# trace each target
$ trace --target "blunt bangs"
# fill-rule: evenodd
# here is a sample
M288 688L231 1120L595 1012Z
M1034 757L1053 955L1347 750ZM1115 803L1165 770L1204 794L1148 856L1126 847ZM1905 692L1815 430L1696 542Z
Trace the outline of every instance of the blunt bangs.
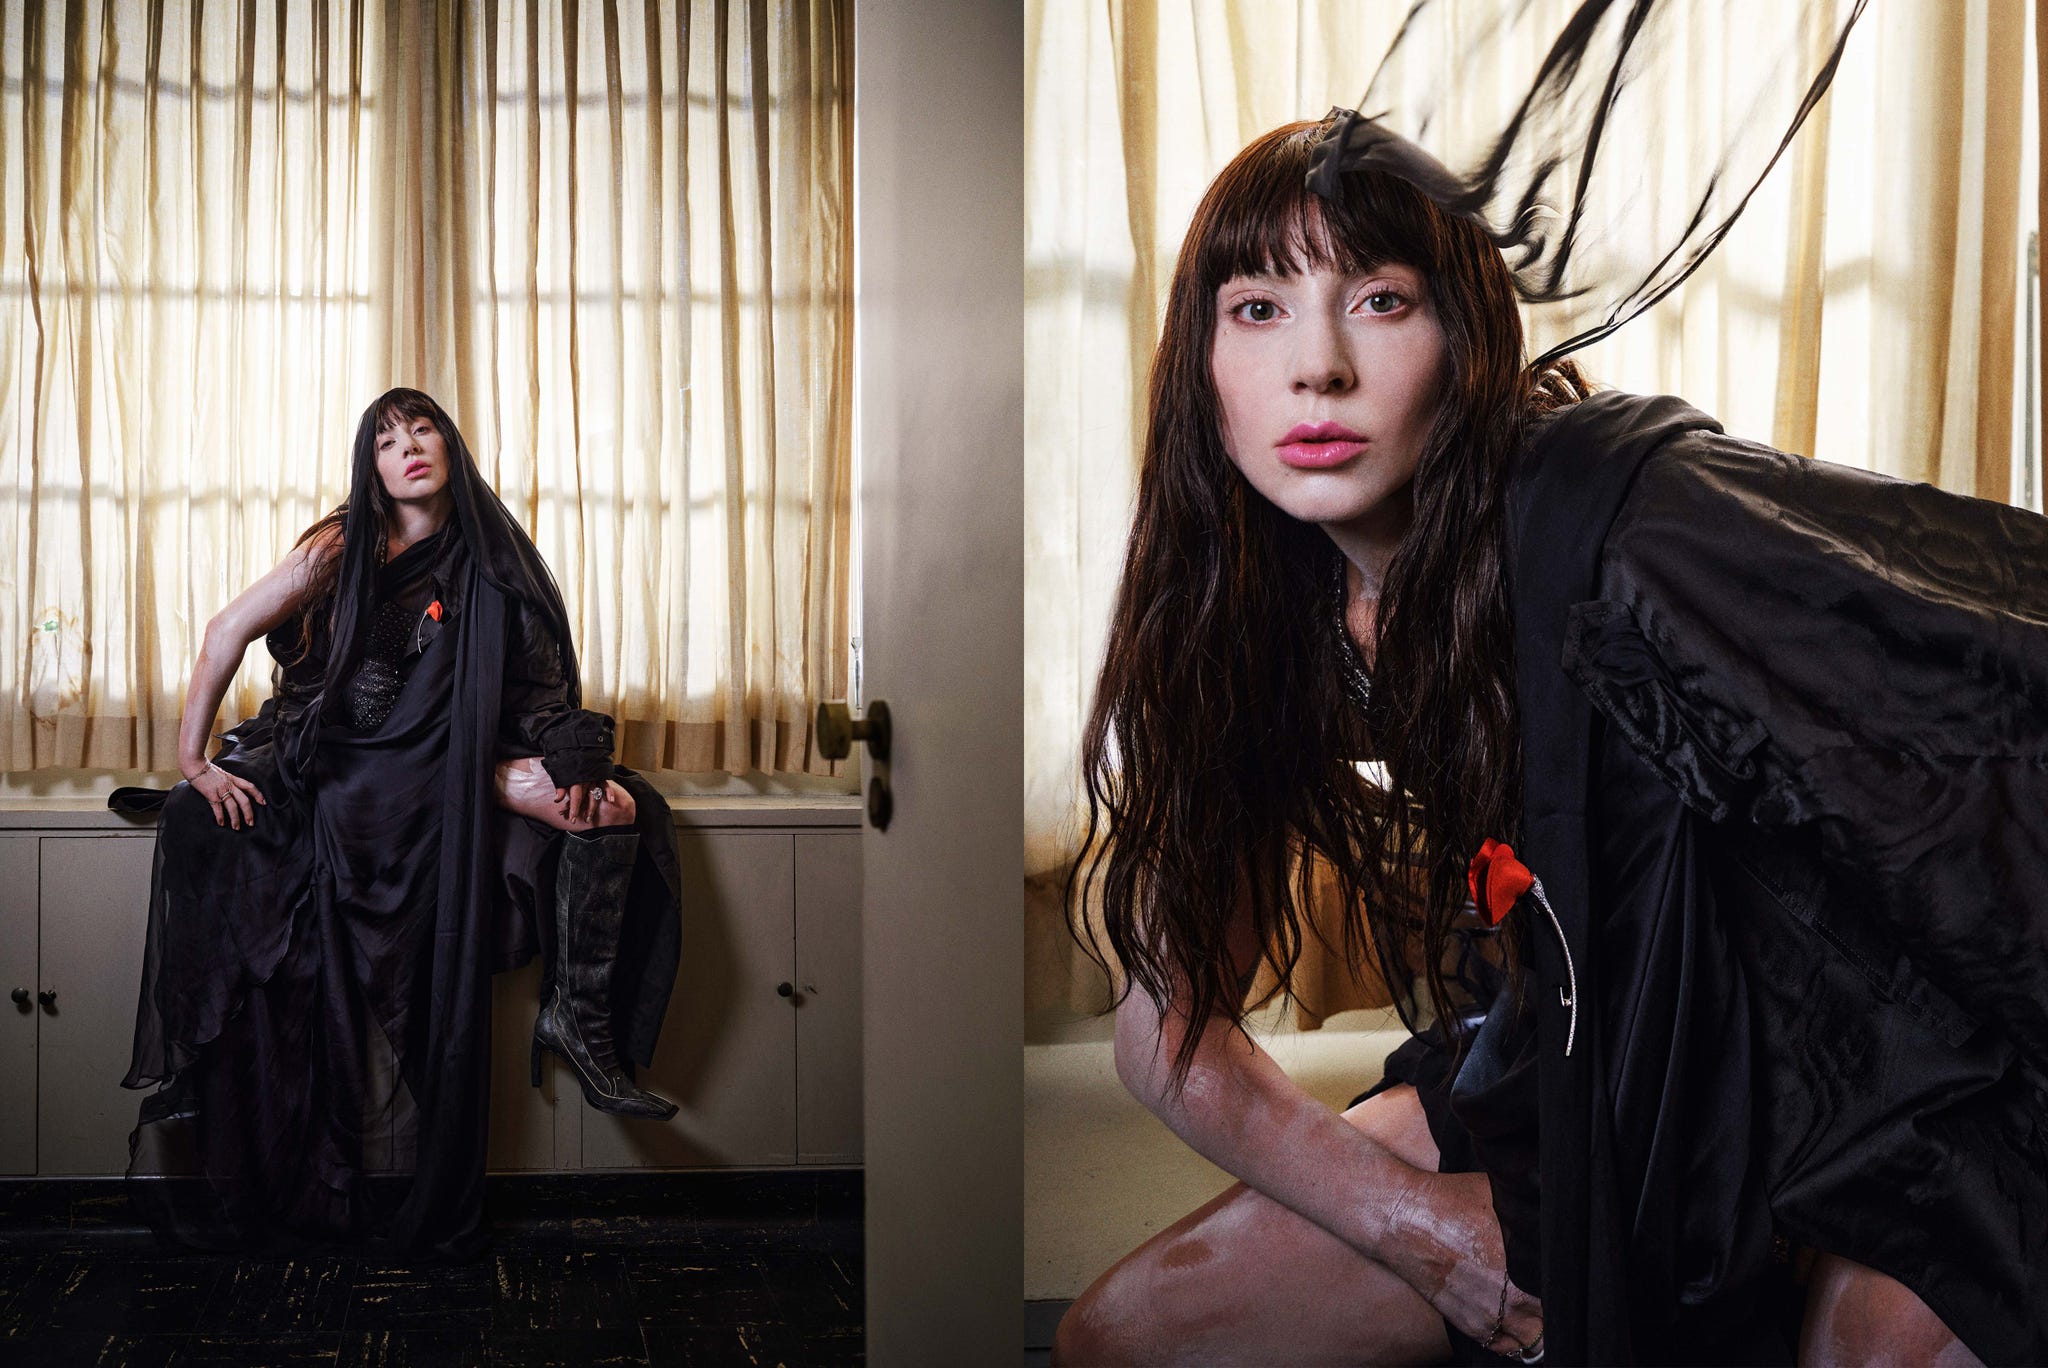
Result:
M401 388L389 391L378 400L372 414L371 433L380 433L387 428L421 418L434 419L435 402L421 391Z
M1202 288L1211 293L1233 277L1260 275L1290 276L1324 268L1359 274L1390 263L1411 265L1430 277L1437 272L1444 225L1444 213L1407 182L1385 172L1366 170L1343 175L1339 199L1328 202L1308 188L1307 179L1322 125L1291 127L1250 147L1212 184L1205 207L1210 222L1200 235L1194 267Z

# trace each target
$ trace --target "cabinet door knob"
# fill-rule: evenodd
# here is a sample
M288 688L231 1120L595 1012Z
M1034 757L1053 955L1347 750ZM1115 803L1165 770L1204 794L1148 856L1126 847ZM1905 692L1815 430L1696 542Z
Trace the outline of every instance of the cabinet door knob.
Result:
M30 993L25 987L18 987L12 990L11 999L18 1007L25 1009L30 1005Z
M54 1010L57 999L57 993L55 989L45 989L38 992L37 1001L46 1009Z
M791 997L794 991L794 987L791 982L785 981L778 984L776 990L778 996L785 998Z

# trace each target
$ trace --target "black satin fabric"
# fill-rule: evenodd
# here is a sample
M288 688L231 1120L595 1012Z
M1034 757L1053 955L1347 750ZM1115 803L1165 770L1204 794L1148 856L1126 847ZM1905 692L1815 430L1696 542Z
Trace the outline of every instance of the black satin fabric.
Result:
M332 716L318 726L303 785L281 783L278 742L318 699L329 645L320 629L302 657L297 618L275 631L267 644L279 662L272 699L224 737L217 765L255 784L269 801L243 831L216 825L204 799L182 782L162 802L130 1087L162 1086L145 1099L131 1146L130 1194L157 1229L192 1244L243 1247L274 1242L374 1242L420 1254L463 1258L479 1247L488 1098L489 974L530 960L548 920L558 834L544 824L503 812L490 799L494 763L560 741L549 768L584 769L597 727L580 719L538 616L482 576L454 522L377 571L376 603L397 603L416 626L398 666L404 684L388 716L363 732ZM658 793L606 757L605 769L635 795L643 841L613 1007L623 1053L649 1060L676 967L678 874L672 817Z
M2019 511L1790 457L1731 439L1676 401L1603 394L1545 425L1518 474L1515 559L1531 865L1560 906L1581 987L1578 1047L1564 1059L1563 958L1546 923L1516 913L1532 965L1521 996L1499 996L1454 1082L1443 1085L1444 1052L1420 1038L1394 1064L1419 1089L1448 1166L1489 1172L1516 1282L1542 1297L1555 1362L1789 1362L1797 1341L1773 1236L1845 1256L1901 1279L1987 1363L2048 1362L2048 1091L2040 1065L2048 939L2048 589L2048 521ZM1553 513L1592 507L1590 547ZM1612 526L1597 516L1605 481Z

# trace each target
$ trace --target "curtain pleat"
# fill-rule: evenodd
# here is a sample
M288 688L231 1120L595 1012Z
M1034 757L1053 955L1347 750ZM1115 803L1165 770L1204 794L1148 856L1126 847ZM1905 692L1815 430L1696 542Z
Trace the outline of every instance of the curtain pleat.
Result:
M2039 412L2048 402L2048 334L2048 270L2041 270L2041 230L2048 227L2048 155L2041 150L2048 145L2048 87L2048 0L2036 0L2031 14L2034 48L2031 69L2036 102L2033 129L2034 142L2035 236L2030 248L2030 257L2034 270L2035 301L2033 342L2037 369L2034 378L2035 412L2027 416L2038 444L2043 428ZM2036 482L2044 453L2036 445ZM2037 500L2042 496L2038 487L2033 491Z
M1143 425L1144 384L1178 244L1205 184L1248 140L1272 126L1357 102L1408 7L1320 0L1118 0L1086 6L1027 2L1026 724L1027 1006L1039 1028L1102 1006L1108 985L1065 935L1060 894L1078 843L1078 752L1128 524ZM2010 487L2024 9L2008 0L1959 0L1954 4L1873 4L1852 37L1833 89L1719 251L1673 296L1579 358L1599 381L1639 392L1675 392L1722 418L1729 429L1793 450L2003 500ZM1747 53L1739 36L1697 24L1663 126L1680 140L1713 146ZM1479 70L1456 65L1456 42L1414 77L1459 90L1444 116L1478 129L1497 127L1544 55L1531 22L1532 46ZM1382 1000L1378 984L1351 983L1314 948L1296 983L1304 1024L1340 1007ZM1585 325L1565 305L1528 313L1531 354ZM1575 0L1529 0L1556 33ZM1812 41L1824 46L1835 21L1819 15Z
M10 504L0 522L0 674L17 696L0 731L0 768L173 769L179 708L205 623L345 494L352 424L366 402L394 383L420 386L440 398L559 578L577 630L587 704L618 716L624 762L653 770L830 772L809 732L816 700L846 694L849 628L851 187L850 23L839 0L493 0L439 7L385 0L191 6L154 0L80 0L0 6L0 488ZM219 723L249 714L268 690L269 662L259 647L232 683Z

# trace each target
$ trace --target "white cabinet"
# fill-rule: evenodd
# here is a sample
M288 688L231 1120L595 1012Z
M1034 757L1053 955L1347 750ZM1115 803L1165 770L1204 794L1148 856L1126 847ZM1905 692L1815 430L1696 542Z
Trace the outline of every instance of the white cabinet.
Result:
M679 1104L678 1116L666 1124L626 1121L583 1109L581 1167L597 1168L860 1162L859 951L859 836L853 832L684 832L680 845L686 894L681 965L653 1067L642 1072L643 1085ZM558 1068L556 1086L574 1090L574 1081Z
M666 1124L627 1121L588 1111L582 1122L582 1166L598 1168L748 1164L782 1165L795 1163L797 1014L776 989L792 976L794 919L781 910L793 908L792 837L781 833L683 833L681 847L684 886L698 894L686 916L678 978L652 1068L642 1071L643 1085L679 1104L679 1114ZM557 1086L575 1086L558 1068Z
M0 1175L33 1174L36 1170L36 1081L39 1020L44 1012L36 1002L38 947L37 838L0 835Z
M721 826L699 812L679 825L683 877L681 965L656 1059L642 1081L681 1107L670 1123L623 1122L588 1109L566 1067L550 1059L539 1091L528 1085L528 1044L538 989L538 966L499 976L493 986L492 1104L489 1161L494 1171L859 1163L860 1159L860 843L853 813L831 809L831 823L764 824L760 817ZM128 1065L154 846L153 827L102 832L0 831L0 1174L80 1175L120 1173L141 1095L118 1087Z
M141 978L154 837L121 835L40 837L40 993L53 998L40 1012L37 1058L37 1173L49 1176L119 1173L128 1165L128 1139L142 1094L118 1086L130 1063L137 991Z
M0 1015L0 1174L68 1175L118 1173L124 1168L139 1095L118 1087L127 1068L142 959L142 931L154 843L128 835L60 837L0 834ZM127 896L139 884L143 896Z
M857 1048L849 1052L843 1042L859 1042L861 1031L861 839L857 831L819 835L795 842L796 968L798 1161L811 1164L852 1165L862 1161L862 1061Z

